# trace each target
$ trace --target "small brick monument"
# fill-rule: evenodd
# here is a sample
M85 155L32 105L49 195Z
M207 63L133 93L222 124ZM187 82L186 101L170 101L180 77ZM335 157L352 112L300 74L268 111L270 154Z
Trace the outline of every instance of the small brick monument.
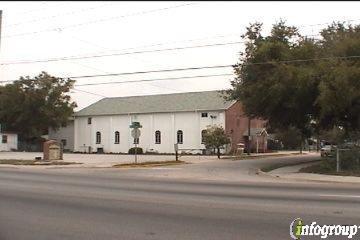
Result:
M43 149L43 159L46 160L50 161L51 160L62 160L63 158L63 150L61 144L54 140L51 140L44 142Z

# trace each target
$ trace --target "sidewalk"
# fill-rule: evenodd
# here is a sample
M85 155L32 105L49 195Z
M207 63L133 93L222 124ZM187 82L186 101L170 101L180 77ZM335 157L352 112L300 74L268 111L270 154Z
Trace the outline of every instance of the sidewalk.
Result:
M63 158L65 162L72 162L80 164L62 165L58 165L36 166L14 165L0 164L0 167L25 168L109 168L116 164L133 163L135 162L134 155L118 154L82 154L64 153ZM44 153L38 152L0 152L0 159L28 160L33 160L37 157L42 157ZM214 156L186 155L187 156L182 156L178 159L190 163L198 163L216 161L218 157ZM174 155L144 155L138 155L138 163L150 161L165 161L176 160Z
M297 149L297 151L282 151L267 153L252 153L249 155L248 155L245 153L241 155L225 156L224 159L243 160L244 160L263 157L262 158L270 157L283 156L300 155L300 153ZM308 151L303 151L303 154L308 153Z
M120 154L84 154L64 153L63 157L65 162L74 162L79 164L64 165L50 166L22 166L20 167L33 168L33 167L40 168L83 168L87 167L94 168L108 168L117 164L134 163L134 155ZM222 156L222 160L243 160L264 157L287 156L293 155L299 153L299 151L280 151L282 152L268 153L261 153L257 154L253 153L250 156L244 155L244 158L238 159L239 156ZM32 160L36 157L42 157L44 153L40 152L0 152L0 159ZM189 163L201 163L205 162L218 161L217 156L195 155L183 155L178 159ZM138 162L155 161L166 161L175 160L175 155L147 155L143 154L138 156ZM19 168L20 166L9 165L1 164L0 167L15 167Z
M301 168L315 164L317 163L306 163L304 164L300 164L300 165L284 167L276 169L265 174L278 178L292 180L312 181L323 182L344 183L360 183L360 177L345 176L327 175L323 174L305 173L298 173Z

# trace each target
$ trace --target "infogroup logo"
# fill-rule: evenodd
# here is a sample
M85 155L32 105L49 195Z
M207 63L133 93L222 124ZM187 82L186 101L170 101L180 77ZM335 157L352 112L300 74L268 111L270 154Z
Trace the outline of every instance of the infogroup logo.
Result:
M343 236L351 240L357 233L360 226L354 225L319 225L315 222L313 222L309 225L304 224L303 220L300 218L295 218L290 224L290 235L292 239L300 240L302 236L320 236L320 238L325 239L331 236Z

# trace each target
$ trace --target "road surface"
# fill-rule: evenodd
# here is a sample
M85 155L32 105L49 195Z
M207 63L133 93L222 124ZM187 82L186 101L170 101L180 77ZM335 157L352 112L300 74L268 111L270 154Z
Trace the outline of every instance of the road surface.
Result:
M93 239L106 240L136 240L151 239L163 240L188 239L203 240L257 239L289 239L289 223L298 216L306 222L316 221L321 224L360 224L360 186L347 184L268 182L233 182L183 179L157 178L105 173L107 171L86 174L57 171L33 171L21 169L9 169L1 168L0 173L0 240L89 240Z

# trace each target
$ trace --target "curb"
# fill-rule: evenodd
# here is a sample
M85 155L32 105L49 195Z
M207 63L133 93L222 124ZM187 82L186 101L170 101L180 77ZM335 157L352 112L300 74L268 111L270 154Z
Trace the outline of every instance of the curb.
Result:
M239 158L238 159L235 157L225 158L223 159L234 161L248 160L257 159L267 158L274 157L286 157L299 155L304 156L308 154L309 153L301 153L303 154L297 153L286 153L283 154L279 153L281 154L264 155L258 155L252 156L250 155L249 157Z
M269 174L271 173L263 172L260 168L256 170L256 175L266 177L270 177L276 179L288 180L297 181L313 182L318 183L326 183L345 184L359 184L359 182L346 182L333 180L317 179L299 178L298 177L292 178L281 177L281 175ZM326 175L329 176L334 176L332 175ZM310 172L309 174L311 174ZM359 178L360 180L360 177Z

